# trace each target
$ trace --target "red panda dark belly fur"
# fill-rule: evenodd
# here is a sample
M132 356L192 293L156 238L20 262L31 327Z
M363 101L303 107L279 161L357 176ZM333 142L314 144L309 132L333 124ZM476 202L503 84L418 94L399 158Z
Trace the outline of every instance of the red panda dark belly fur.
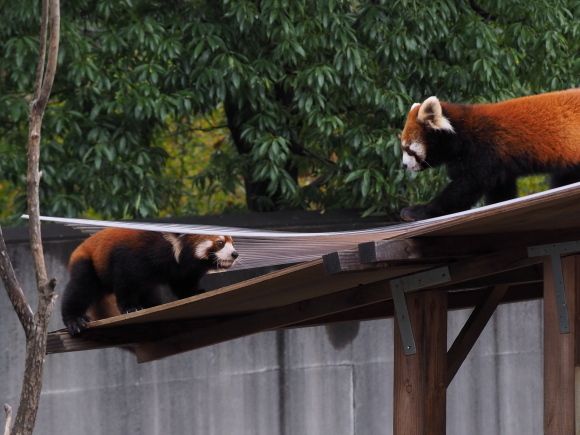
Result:
M62 305L62 319L71 333L76 334L85 328L88 321L126 313L157 305L163 301L159 294L160 289L169 287L174 296L180 299L200 293L199 280L210 270L231 267L239 254L234 250L231 238L223 236L179 235L156 232L108 228L89 237L72 253L69 265L70 280L64 291Z
M570 90L519 98L497 103L468 105L440 102L432 96L420 105L414 105L410 112L401 138L404 153L408 149L407 161L415 157L418 145L411 149L411 144L424 144L426 156L420 163L420 170L445 164L451 182L429 204L407 207L400 212L404 220L419 220L469 209L484 195L488 204L517 197L516 179L521 176L542 173L551 173L551 187L557 187L580 180L580 89ZM436 115L438 103L440 108Z

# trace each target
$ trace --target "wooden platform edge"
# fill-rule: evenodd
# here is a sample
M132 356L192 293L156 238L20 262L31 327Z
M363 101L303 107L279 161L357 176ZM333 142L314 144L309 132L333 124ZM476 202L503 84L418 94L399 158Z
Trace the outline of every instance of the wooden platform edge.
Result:
M165 339L153 341L135 346L138 362L148 362L192 350L260 332L271 330L350 309L383 301L393 298L387 281L378 281L372 283L288 305L240 317L204 328L184 332Z

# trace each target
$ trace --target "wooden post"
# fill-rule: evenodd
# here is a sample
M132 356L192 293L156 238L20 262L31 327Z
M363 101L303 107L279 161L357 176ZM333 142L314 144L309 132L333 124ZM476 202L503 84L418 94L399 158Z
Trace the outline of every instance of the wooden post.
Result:
M577 392L576 367L580 367L580 347L578 343L578 317L579 313L577 292L580 286L580 256L575 255L562 259L562 268L566 293L566 300L570 325L570 333L560 334L551 261L545 260L544 285L544 433L549 435L573 434L578 432L579 427L576 423L577 417L577 403L575 399Z
M446 435L446 385L447 363L447 291L433 290L408 294L407 299L409 313L417 349L417 353L409 356L405 355L398 325L395 320L394 355L394 411L393 426L395 435Z

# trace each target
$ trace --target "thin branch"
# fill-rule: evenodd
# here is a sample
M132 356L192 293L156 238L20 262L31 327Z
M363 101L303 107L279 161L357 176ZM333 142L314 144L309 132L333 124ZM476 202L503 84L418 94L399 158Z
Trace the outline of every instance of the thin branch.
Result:
M36 83L42 83L43 81L45 66L46 49L47 39L48 24L49 4L47 1L41 1L41 23L40 36L39 59L37 65L36 79ZM34 100L38 99L41 89L39 86L35 86Z
M0 274L5 286L8 296L19 319L24 329L27 336L31 333L34 321L32 309L30 307L15 274L11 263L8 257L7 249L1 228L0 229Z
M27 183L29 225L30 241L38 289L42 293L46 291L50 294L50 287L46 288L48 281L44 259L40 229L39 188L41 174L39 170L41 126L44 113L50 94L56 72L56 68L58 57L58 50L60 34L60 9L59 0L43 0L43 22L41 26L41 42L46 33L47 18L44 13L48 8L50 19L50 38L48 44L48 59L46 63L46 72L37 74L35 86L35 98L30 105L30 122L28 160ZM41 49L39 56L39 64L44 65L44 54Z
M39 105L42 104L43 108L43 113L50 96L56 73L60 36L60 0L50 0L50 33L48 57L45 75L42 84L42 89L39 98Z
M10 435L10 431L12 418L12 409L9 404L5 404L4 406L6 417L6 421L5 426L4 435Z

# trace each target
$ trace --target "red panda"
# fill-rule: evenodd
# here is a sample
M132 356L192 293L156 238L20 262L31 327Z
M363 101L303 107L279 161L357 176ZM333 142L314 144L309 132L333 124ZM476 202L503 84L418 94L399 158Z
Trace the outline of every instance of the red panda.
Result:
M239 257L230 236L220 236L166 233L115 228L106 228L91 236L75 249L69 261L69 271L70 279L64 291L61 310L63 321L71 334L77 334L86 328L87 322L116 315L128 313L163 303L163 290L168 287L176 298L182 299L203 292L199 288L199 281L209 271L231 268Z
M580 181L580 88L519 98L497 103L469 105L440 102L436 97L430 97L421 104L415 103L410 110L401 138L404 168L414 171L420 171L445 164L451 182L427 204L408 207L401 210L401 217L410 222L466 210L473 206L484 196L488 204L515 198L517 194L516 179L521 176L540 173L551 173L550 187L557 187Z

